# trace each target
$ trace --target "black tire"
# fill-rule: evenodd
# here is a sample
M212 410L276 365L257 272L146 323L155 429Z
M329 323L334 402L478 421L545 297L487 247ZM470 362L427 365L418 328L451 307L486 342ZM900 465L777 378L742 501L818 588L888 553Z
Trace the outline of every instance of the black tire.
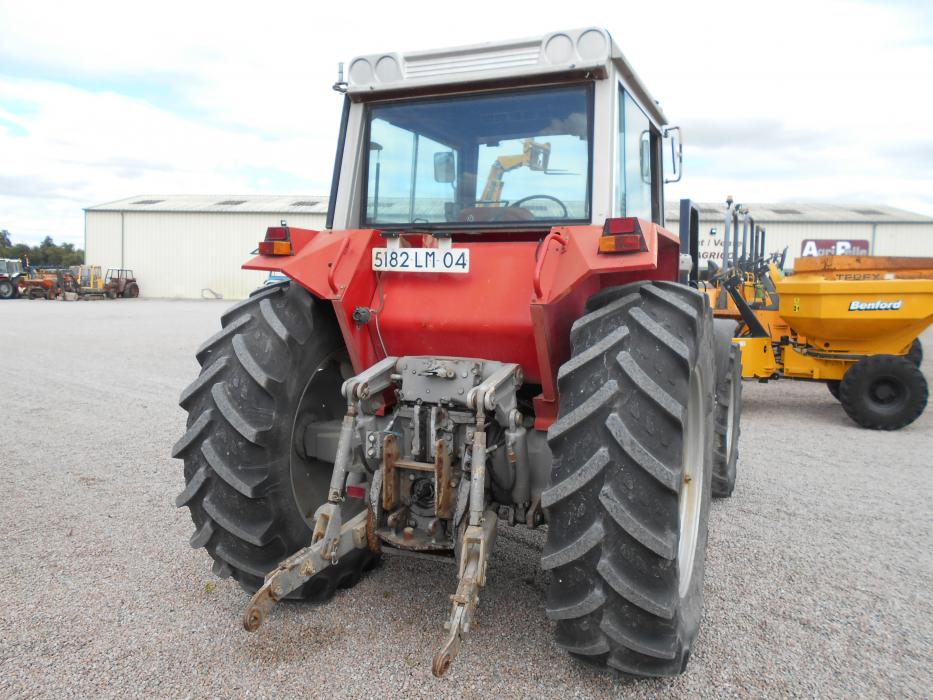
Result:
M837 401L840 400L840 388L841 380L827 380L826 385L829 392Z
M11 281L5 279L0 281L0 299L11 299L15 298L15 287Z
M541 566L551 572L546 605L547 615L556 622L556 642L577 658L635 676L669 676L684 671L700 625L712 470L714 369L712 317L706 295L672 282L635 283L603 295L571 329L572 358L559 371L560 412L547 437L555 460L550 483L541 498L550 522ZM680 494L691 497L693 517L681 540ZM689 445L692 459L685 459L685 445Z
M842 380L839 389L841 405L851 419L862 427L881 430L897 430L910 424L922 414L928 400L928 388L925 378L917 366L903 356L885 355L876 355L858 361L848 368Z
M906 359L913 363L917 368L921 366L923 358L923 349L921 341L917 338L912 343L909 350L906 355Z
M742 408L741 348L731 341L731 334L727 345L722 342L717 323L716 354L717 375L712 485L712 496L719 498L730 497L734 491L737 475L738 445L740 434L740 423Z
M311 542L313 512L325 500L333 464L305 457L296 435L314 416L321 420L339 419L347 408L338 391L343 380L339 366L346 353L334 320L314 298L302 288L285 283L260 290L222 315L222 330L203 344L196 355L202 368L199 377L181 393L180 405L188 411L187 431L174 447L173 456L184 459L185 488L176 500L177 507L188 506L196 528L190 546L205 548L214 561L213 572L221 577L231 576L249 593L261 586L264 576L286 558ZM340 587L352 587L377 556L368 550L356 550L314 577L289 597L324 602ZM350 500L348 507L362 508L362 503Z
M125 287L123 294L123 298L137 298L139 295L139 289L138 285L134 283L131 283Z

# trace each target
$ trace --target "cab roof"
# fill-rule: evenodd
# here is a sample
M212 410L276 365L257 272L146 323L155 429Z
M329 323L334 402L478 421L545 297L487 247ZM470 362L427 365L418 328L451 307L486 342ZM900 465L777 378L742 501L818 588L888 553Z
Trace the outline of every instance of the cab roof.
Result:
M607 31L601 27L558 31L536 37L406 53L382 53L358 56L349 63L347 78L347 93L354 99L362 99L369 95L463 84L539 79L564 74L590 74L597 78L607 78L615 71L622 76L630 91L659 126L667 125L667 119Z

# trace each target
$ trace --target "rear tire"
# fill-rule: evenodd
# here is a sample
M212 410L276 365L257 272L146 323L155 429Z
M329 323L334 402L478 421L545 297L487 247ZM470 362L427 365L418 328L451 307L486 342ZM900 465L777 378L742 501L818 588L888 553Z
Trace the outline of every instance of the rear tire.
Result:
M334 321L305 289L287 283L262 289L222 315L222 330L203 344L196 354L202 369L199 377L181 393L180 405L188 411L187 431L174 447L173 456L184 459L185 488L176 500L177 507L188 506L196 530L190 541L192 548L204 547L214 560L213 572L222 577L232 576L246 591L253 592L262 584L264 576L290 555L311 543L313 513L326 499L332 464L304 455L303 429L313 420L327 421L341 418L347 407L339 392L343 379L339 367L345 351ZM354 586L364 570L372 566L376 555L368 550L355 550L311 579L289 597L324 602L340 587ZM352 507L361 508L361 502L351 501Z
M139 287L134 283L130 283L125 289L123 293L123 298L137 298L139 295Z
M712 496L718 498L730 497L734 491L737 475L738 445L740 433L740 421L742 409L742 386L741 347L732 342L736 326L732 321L714 320L714 335L717 383L716 390L715 426L712 485Z
M910 361L917 367L921 366L923 358L923 349L921 341L917 338L912 343L909 350L906 355L906 359Z
M922 414L928 400L928 388L925 378L917 366L903 356L885 355L875 355L855 362L846 372L839 388L841 405L851 419L862 427L881 430L897 430L911 423Z
M541 496L550 523L541 566L551 572L546 605L548 617L556 621L557 643L577 658L635 676L670 676L684 671L698 631L702 608L713 445L714 364L712 318L706 296L679 284L663 282L636 283L602 294L594 309L575 322L571 331L572 357L559 370L560 414L547 436L555 460L549 487Z
M12 282L8 280L0 280L0 299L11 299L15 298L16 294L15 295L16 289Z

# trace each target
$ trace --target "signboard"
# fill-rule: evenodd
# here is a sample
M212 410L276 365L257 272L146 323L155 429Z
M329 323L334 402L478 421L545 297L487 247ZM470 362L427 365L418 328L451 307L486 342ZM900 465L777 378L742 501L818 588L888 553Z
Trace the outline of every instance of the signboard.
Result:
M870 245L868 240L854 239L804 239L801 244L801 256L847 255L854 256L869 256Z
M698 248L698 252L700 260L715 260L720 266L723 256L723 238L719 233L717 228L710 228L708 236L700 236Z

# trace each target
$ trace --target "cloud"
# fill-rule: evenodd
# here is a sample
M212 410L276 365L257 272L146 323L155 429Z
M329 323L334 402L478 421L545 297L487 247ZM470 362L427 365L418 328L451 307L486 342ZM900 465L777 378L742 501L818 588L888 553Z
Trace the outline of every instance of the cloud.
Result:
M81 207L147 192L210 193L294 192L320 195L328 191L341 98L329 89L336 78L336 63L364 53L413 50L550 32L566 22L530 2L496 3L477 1L453 30L436 3L421 0L399 7L359 0L353 6L280 2L168 2L144 6L122 2L0 2L0 149L3 179L0 183L0 227L33 241L47 235L79 243L84 239ZM579 0L572 25L606 25L670 118L684 127L686 167L683 183L668 189L668 200L682 195L718 201L728 192L743 200L769 201L815 197L894 205L933 214L933 179L928 151L910 145L928 130L931 110L927 87L933 83L933 11L923 4L901 0L891 3L788 0L776 6L729 0L680 4L659 17L656 6L627 3L610 7L592 0Z
M724 148L752 148L764 150L798 149L825 146L839 141L839 135L831 129L815 125L811 128L790 128L775 117L760 117L736 115L729 117L714 119L701 117L690 121L688 134L690 146L707 149Z
M12 176L0 174L0 197L11 197L29 199L59 199L68 198L68 192L81 184L77 181L69 182L63 182L59 180L49 180L45 178L36 176Z

